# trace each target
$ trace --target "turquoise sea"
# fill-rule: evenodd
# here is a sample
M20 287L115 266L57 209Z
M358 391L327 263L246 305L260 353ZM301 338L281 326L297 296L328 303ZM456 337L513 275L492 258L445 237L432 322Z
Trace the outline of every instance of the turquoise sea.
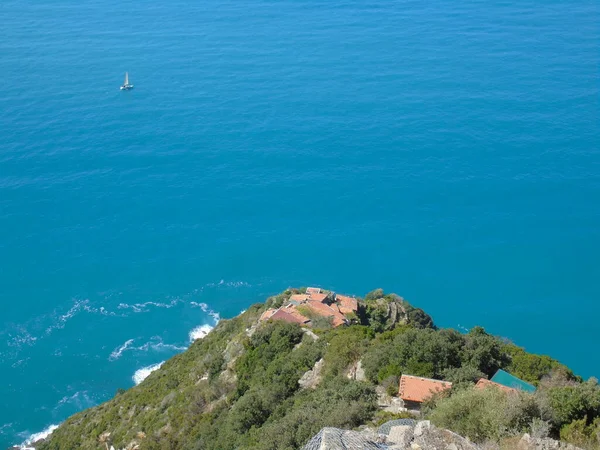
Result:
M133 1L129 0L3 0L0 9L0 342L0 448L19 443L77 411L109 399L118 388L130 388L146 369L187 348L191 333L201 334L220 317L232 317L250 304L291 286L316 285L360 296L377 287L396 292L431 314L438 325L466 329L478 324L533 351L552 355L585 377L600 375L598 350L600 302L600 5L596 0L450 1L278 0ZM118 91L126 70L135 88L129 92Z

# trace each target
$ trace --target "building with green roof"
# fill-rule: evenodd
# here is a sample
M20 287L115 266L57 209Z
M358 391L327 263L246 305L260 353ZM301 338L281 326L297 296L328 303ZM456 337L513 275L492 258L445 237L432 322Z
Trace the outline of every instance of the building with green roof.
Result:
M496 373L492 378L491 381L502 385L511 388L522 390L522 391L532 393L536 391L536 387L526 382L503 370L499 369Z

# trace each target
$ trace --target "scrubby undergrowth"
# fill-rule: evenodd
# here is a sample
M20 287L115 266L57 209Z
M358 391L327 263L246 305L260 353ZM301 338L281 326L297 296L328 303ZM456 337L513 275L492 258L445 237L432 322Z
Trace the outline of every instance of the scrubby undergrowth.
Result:
M194 342L187 351L171 359L139 385L121 393L108 402L74 415L58 428L40 449L99 448L100 442L109 442L117 448L138 445L140 449L292 449L300 447L323 427L355 428L363 424L380 422L383 416L377 409L376 386L381 385L391 393L396 392L399 378L403 373L454 381L450 394L432 399L422 413L439 426L453 430L478 442L502 440L523 432L560 437L586 448L599 448L600 418L600 389L594 380L583 382L567 368L549 357L530 354L487 333L478 326L465 335L450 329L437 329L428 315L394 294L386 295L380 289L366 295L351 326L332 330L326 320L315 329L318 339L304 332L298 325L279 322L257 323L259 315L268 307L277 307L298 290L289 290L267 300L265 305L254 305L237 318L222 321L205 339ZM536 385L539 390L534 394L508 394L495 390L476 391L472 387L479 377L490 377L500 367ZM299 389L298 380L322 358L324 366L316 389ZM367 381L348 380L348 368L360 361Z

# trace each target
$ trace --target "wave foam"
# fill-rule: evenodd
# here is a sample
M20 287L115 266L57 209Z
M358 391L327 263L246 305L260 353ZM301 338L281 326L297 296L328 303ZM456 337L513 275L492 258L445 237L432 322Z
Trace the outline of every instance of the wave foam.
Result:
M209 283L205 286L210 287L217 287L222 286L238 288L239 287L250 287L252 286L248 283L244 281L230 281L226 282L223 278L217 283Z
M90 306L90 300L87 299L83 300L78 300L76 299L72 307L64 314L60 315L55 323L46 328L46 335L50 334L55 330L64 328L68 320L72 318L81 311L93 314L98 314L106 316L117 316L116 313L108 310L102 306L98 308Z
M26 345L33 346L38 338L32 335L26 330L22 329L19 335L12 337L7 343L8 346L13 347L21 348L21 346Z
M192 301L190 305L194 307L199 307L202 311L206 313L213 318L213 319L217 324L220 320L220 314L216 312L209 308L209 306L205 303L200 303Z
M128 349L130 345L134 342L134 339L129 339L123 344L111 352L111 353L109 357L109 361L113 361L119 359L122 354L122 353Z
M40 440L45 439L53 433L59 426L55 424L52 424L42 431L37 433L34 433L21 444L18 447L22 450L36 450L30 445Z
M135 385L138 385L145 379L153 372L158 369L163 365L165 361L148 366L142 368L137 370L132 377L133 381L134 381Z
M91 398L87 391L79 391L70 396L68 395L64 396L57 404L54 409L55 411L60 409L66 406L69 407L74 407L78 410L82 410L90 407L96 404L92 397Z
M114 361L120 358L125 351L132 351L145 352L152 350L157 352L172 351L183 351L187 349L187 347L163 343L161 336L153 336L150 341L140 346L134 346L132 345L135 339L130 339L112 352L109 357L109 361Z
M168 309L173 307L177 305L182 300L175 299L168 303L163 303L148 301L148 302L132 304L120 303L117 308L120 309L132 309L136 313L147 312L149 306L153 306L159 308L164 308Z
M214 327L210 325L207 324L196 327L189 333L189 338L190 342L192 342L199 339L202 339L208 335L208 334Z

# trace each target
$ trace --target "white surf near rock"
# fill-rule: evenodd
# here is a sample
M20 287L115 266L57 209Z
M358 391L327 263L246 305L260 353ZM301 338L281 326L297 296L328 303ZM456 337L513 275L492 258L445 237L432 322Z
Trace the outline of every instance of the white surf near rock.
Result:
M58 425L52 424L42 431L37 433L32 434L29 438L22 443L19 447L22 450L36 450L30 445L43 439L45 439L52 434L52 432L58 428Z
M193 329L189 334L189 338L190 342L194 342L196 340L204 338L214 327L210 325L206 324L205 325L201 325Z
M134 381L135 385L138 385L145 379L154 371L159 369L163 365L165 361L148 366L142 368L137 370L132 377L133 381Z

